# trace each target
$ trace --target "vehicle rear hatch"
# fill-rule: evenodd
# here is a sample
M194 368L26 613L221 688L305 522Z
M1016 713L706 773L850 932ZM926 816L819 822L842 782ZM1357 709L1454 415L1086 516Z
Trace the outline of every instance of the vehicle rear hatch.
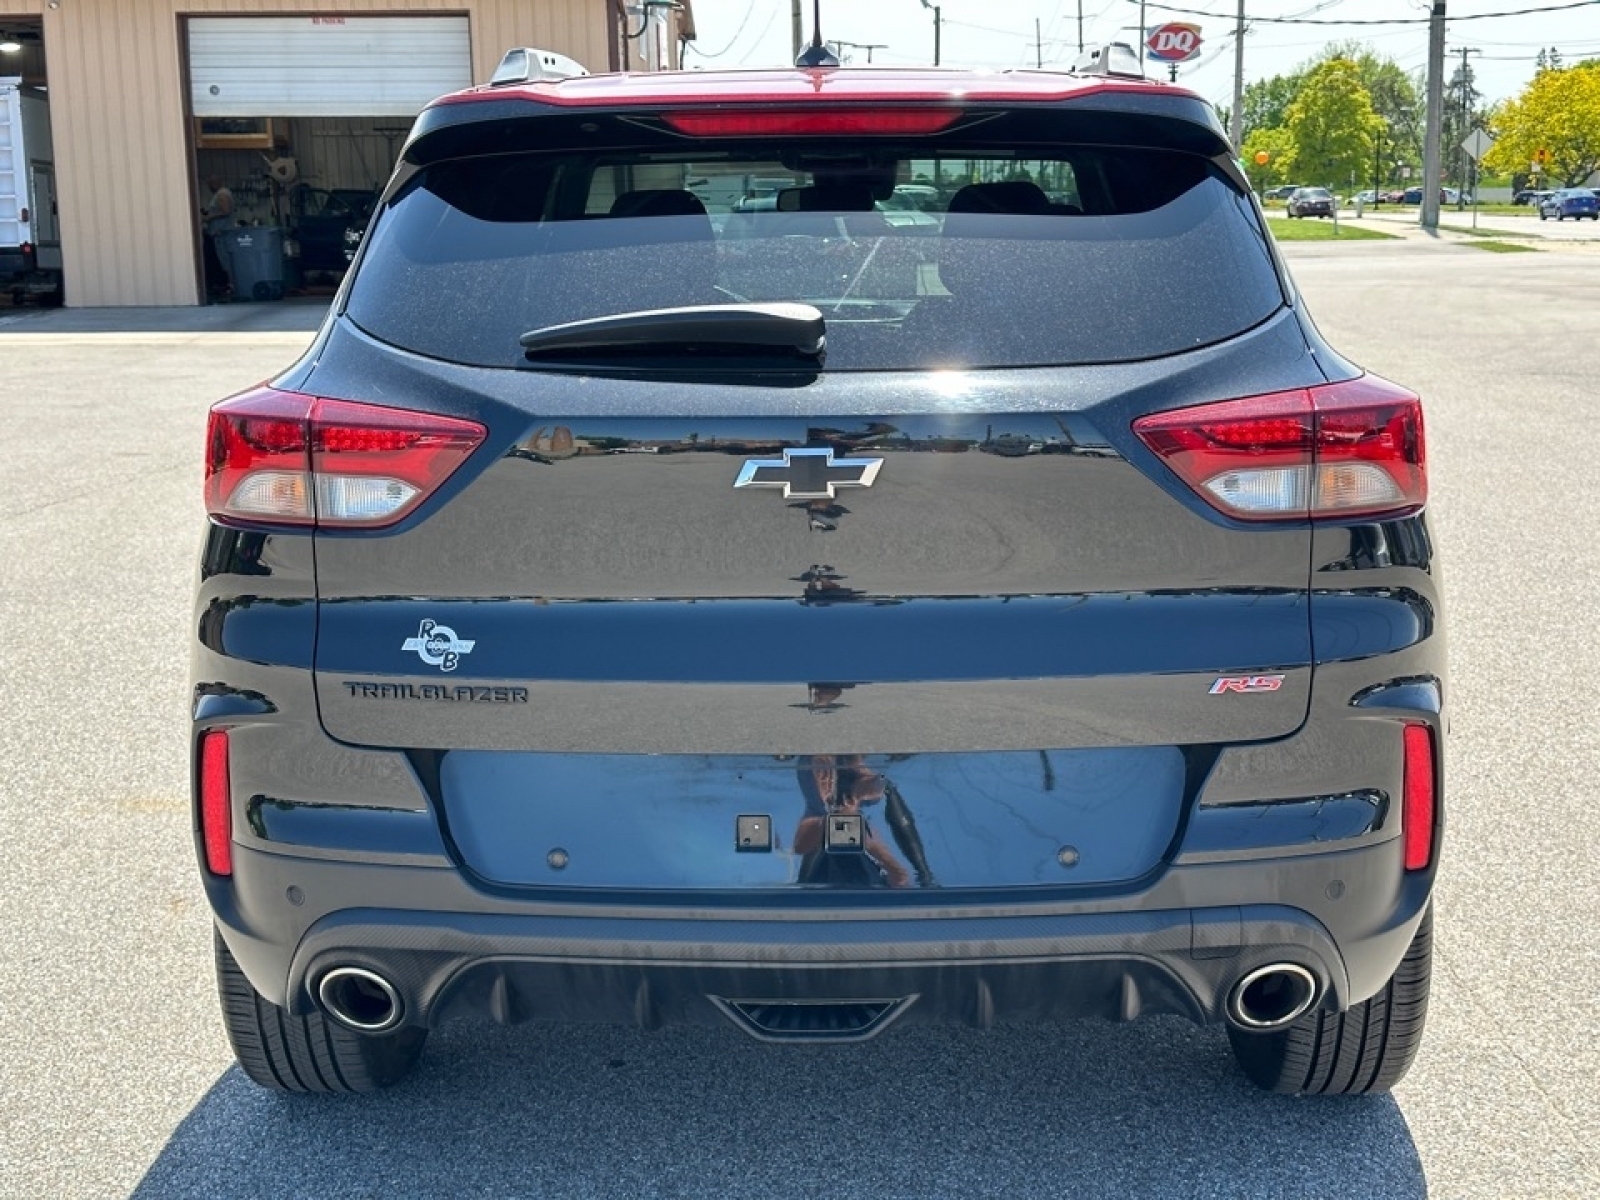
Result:
M685 137L652 118L593 116L586 149L573 126L547 114L508 124L507 144L548 127L543 147L485 159L413 143L421 167L377 214L347 304L315 365L284 383L307 393L467 417L487 429L480 448L413 514L388 531L318 531L317 693L327 732L350 743L412 750L465 867L494 884L685 890L826 886L1020 887L1138 880L1161 866L1217 746L1286 736L1305 720L1310 684L1307 523L1250 525L1209 508L1132 431L1141 414L1320 383L1256 218L1214 132L1152 119L1133 148L1124 127L1039 111L979 111L938 137ZM826 349L661 330L524 354L522 333L622 312L780 302L812 305L826 321ZM892 220L894 186L935 188L944 203L927 221ZM741 178L788 181L769 210L737 211ZM1259 682L1217 691L1219 677Z

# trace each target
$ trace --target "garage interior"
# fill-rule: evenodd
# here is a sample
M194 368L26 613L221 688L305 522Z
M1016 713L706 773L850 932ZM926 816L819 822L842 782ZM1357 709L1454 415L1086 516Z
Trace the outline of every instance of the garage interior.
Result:
M218 256L213 261L202 244L202 282L208 298L267 302L294 295L325 296L336 288L416 113L436 96L472 83L468 17L254 17L189 17L186 31L197 229L203 229L213 193L207 181L219 178L233 196L235 229L209 230Z
M19 80L23 91L48 99L48 83L42 23L38 17L0 16L0 79ZM19 153L11 142L0 134L0 214L0 243L14 248L19 239L21 206L27 203L23 173L32 170L32 164L20 161ZM41 303L61 303L59 290L52 296L32 295L28 289L8 283L0 292L0 306L17 306L35 299ZM59 257L59 237L56 227L56 212L35 213L35 236L55 247L55 255ZM34 175L35 187L53 189L55 179Z
M41 20L36 17L14 16L0 16L0 77L20 77L25 87L47 88L46 68Z

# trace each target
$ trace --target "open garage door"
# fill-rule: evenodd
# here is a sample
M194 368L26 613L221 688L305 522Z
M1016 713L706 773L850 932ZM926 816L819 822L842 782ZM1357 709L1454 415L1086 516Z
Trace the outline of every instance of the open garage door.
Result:
M471 85L468 18L464 16L429 17L373 16L192 17L189 23L189 55L193 113L198 118L315 117L413 117L436 96Z
M335 289L416 113L438 96L473 82L467 16L299 16L191 17L187 24L190 105L194 123L196 197L201 219L205 293L215 299L270 301L290 296L327 297Z

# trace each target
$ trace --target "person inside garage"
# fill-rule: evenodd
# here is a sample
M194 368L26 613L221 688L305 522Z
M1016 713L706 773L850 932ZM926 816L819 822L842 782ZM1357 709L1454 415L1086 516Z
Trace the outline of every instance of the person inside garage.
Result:
M204 276L208 296L214 298L226 296L230 287L230 276L223 263L217 247L217 239L220 234L235 227L234 199L231 191L220 176L212 175L205 182L212 195L202 210Z

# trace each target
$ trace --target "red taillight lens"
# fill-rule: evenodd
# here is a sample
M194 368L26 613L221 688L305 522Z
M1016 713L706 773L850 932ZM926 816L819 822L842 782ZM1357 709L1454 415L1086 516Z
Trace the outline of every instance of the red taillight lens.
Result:
M323 399L263 388L214 405L209 417L206 492L207 510L214 516L259 523L332 527L380 527L396 523L425 500L481 444L487 430L476 422L348 401Z
M1404 868L1409 871L1426 869L1433 857L1436 815L1435 759L1432 730L1426 724L1408 724L1403 729L1403 802L1402 823Z
M211 730L202 734L200 744L199 789L201 833L207 869L212 873L221 876L231 876L231 789L227 731Z
M283 524L310 525L315 519L309 448L310 397L262 389L216 404L208 417L205 495L207 509L212 515Z
M1372 375L1348 381L1154 414L1135 420L1134 432L1211 505L1228 515L1245 521L1392 515L1418 510L1426 500L1426 469L1421 402L1413 393Z
M936 133L950 127L960 116L959 111L924 108L910 109L828 109L814 111L794 110L732 110L678 111L661 114L662 121L677 132L696 137L743 137L844 135L922 135Z

